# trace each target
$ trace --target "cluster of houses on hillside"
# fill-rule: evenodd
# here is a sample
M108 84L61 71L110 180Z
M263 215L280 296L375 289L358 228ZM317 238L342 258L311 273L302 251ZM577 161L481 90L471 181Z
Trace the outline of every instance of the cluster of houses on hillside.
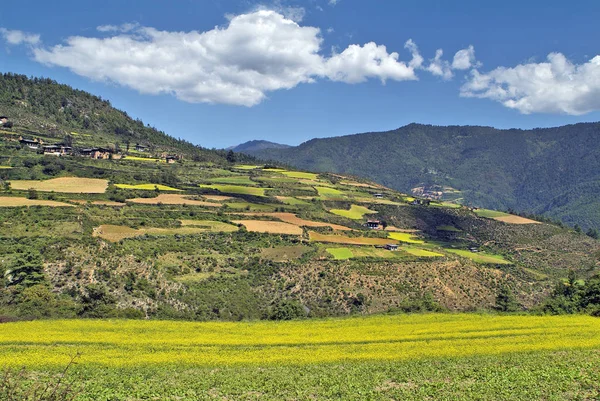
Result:
M61 156L68 156L73 155L85 157L99 160L120 159L124 156L120 152L113 148L94 147L92 148L76 148L63 144L51 144L45 145L42 139L34 138L26 138L19 136L19 143L24 147L38 151L42 151L44 155ZM173 155L164 153L160 156L166 163L173 163L182 159L182 155ZM149 147L136 143L135 150L139 152L147 152Z

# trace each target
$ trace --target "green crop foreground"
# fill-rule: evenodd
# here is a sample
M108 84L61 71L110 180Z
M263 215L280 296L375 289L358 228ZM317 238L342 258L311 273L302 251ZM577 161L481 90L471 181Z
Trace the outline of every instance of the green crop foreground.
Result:
M554 317L432 314L428 315L393 315L305 321L279 322L200 323L155 321L40 321L3 324L0 334L0 359L5 367L27 367L25 380L49 380L78 351L81 355L69 375L83 390L76 400L136 400L145 399L178 400L232 399L241 400L283 400L334 399L338 400L441 399L508 399L519 400L542 399L595 399L599 393L598 376L600 372L600 319L583 316Z

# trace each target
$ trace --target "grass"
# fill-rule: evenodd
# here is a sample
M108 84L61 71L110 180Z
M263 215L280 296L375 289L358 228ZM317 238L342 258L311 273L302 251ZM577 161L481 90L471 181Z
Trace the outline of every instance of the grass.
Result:
M207 185L201 184L200 187L202 188L213 189L218 191L222 193L236 194L240 194L258 196L265 196L265 188L250 187L246 186L230 185L217 185L219 184L211 185Z
M356 220L362 219L365 214L375 214L379 212L368 209L367 207L355 205L351 205L350 210L338 209L331 209L330 212L337 215L351 219Z
M293 171L281 171L281 174L283 174L291 178L305 179L312 180L316 180L318 176L318 174L305 172Z
M231 184L244 185L248 185L252 186L257 184L256 182L251 180L249 176L232 176L228 177L221 177L211 178L208 180L212 183L221 184Z
M253 165L238 165L234 166L235 169L246 170L253 170L261 168L261 166Z
M461 230L451 225L439 225L441 226L437 226L436 229L437 231L454 232L462 232Z
M61 177L47 180L10 180L11 189L22 190L34 189L38 191L47 192L76 193L104 193L108 186L108 180L104 179L85 178L73 177Z
M343 247L339 247L337 248L326 248L326 251L332 255L336 260L344 260L349 259L354 257L353 251L348 248Z
M0 169L12 169L12 167L10 166L4 166L0 165Z
M342 198L346 197L345 193L344 192L337 189L323 186L315 186L314 188L316 189L320 197L325 198Z
M276 196L276 199L288 205L296 206L300 206L307 205L310 203L303 200L292 197L280 196Z
M475 214L480 217L491 218L501 217L510 216L510 214L498 211L485 209L477 209L476 211L475 209Z
M402 250L410 254L411 255L419 257L441 257L445 255L435 252L418 248L410 247L403 247Z
M396 241L382 238L354 237L350 237L339 235L332 235L322 234L315 232L310 231L309 234L310 241L319 242L330 243L334 243L354 245L383 245L391 243L396 243Z
M351 229L347 227L331 223L313 221L300 218L296 215L292 213L282 212L274 212L270 213L251 213L251 215L258 216L264 216L273 217L278 219L284 222L298 226L315 227L330 227L335 230L346 231L350 231Z
M229 208L249 211L253 211L268 212L274 210L277 205L263 204L258 204L247 202L231 202L223 204Z
M410 233L398 232L390 232L388 235L389 238L399 241L407 243L418 244L423 244L426 242L424 241L419 239Z
M160 194L153 198L139 198L129 199L126 201L141 204L151 204L156 205L160 204L183 205L183 204L196 206L219 207L223 205L221 203L209 202L197 200L189 199L188 200L189 196L184 195L180 194Z
M228 232L237 231L238 228L224 223L207 221L205 222L198 221L198 224L189 224L189 220L183 220L187 223L181 228L156 228L152 227L146 228L136 229L124 226L114 225L102 225L94 229L93 235L112 242L117 242L124 239L136 237L144 235L186 235L197 234L207 232Z
M298 235L302 235L303 231L301 228L295 225L283 222L272 221L254 220L237 220L232 222L236 224L241 224L245 226L248 231L265 233L278 234Z
M506 316L463 314L432 314L424 315L371 316L354 318L285 322L207 322L203 323L162 321L91 320L39 321L4 323L0 332L0 358L4 366L21 367L63 366L76 349L82 354L78 364L85 366L119 368L137 366L143 367L167 365L180 367L193 366L225 367L250 365L268 367L289 364L300 366L323 363L344 363L363 361L413 361L431 358L464 357L480 355L498 355L526 352L577 349L600 349L600 319L586 316Z
M33 200L25 198L19 197L6 197L0 196L0 207L10 207L33 206L38 206L61 207L73 207L73 205L62 202L53 201L49 200L43 200L35 199Z
M472 260L477 263L486 264L510 264L512 263L504 259L501 255L497 255L480 252L473 252L466 250L450 249L446 249L447 252L453 253L458 255Z
M156 190L158 187L158 190L165 191L182 191L179 189L159 184L145 183L147 184L139 184L135 185L127 184L116 184L114 185L118 188L124 189L145 190Z
M282 262L293 261L298 259L311 250L311 248L307 246L301 245L294 245L290 246L281 246L270 248L263 248L260 253L262 258L277 262Z
M131 160L149 162L158 162L163 160L161 160L156 158L152 158L135 156L129 156L129 155L123 157L123 160Z

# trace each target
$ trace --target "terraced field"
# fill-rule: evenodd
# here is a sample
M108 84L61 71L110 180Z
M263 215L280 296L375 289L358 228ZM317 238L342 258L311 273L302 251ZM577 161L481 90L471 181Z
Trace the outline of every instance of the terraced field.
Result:
M97 193L104 193L108 186L108 180L104 179L69 177L62 177L45 180L9 180L12 189L19 190L25 190L34 189L38 191L68 193L88 193L92 194Z
M330 212L337 215L351 219L355 220L359 220L363 218L367 214L376 214L378 211L371 210L366 207L362 206L355 205L351 205L350 210L338 209L331 209Z
M266 188L250 187L238 185L211 185L201 184L200 187L202 188L213 189L223 193L230 194L240 194L258 196L264 197Z

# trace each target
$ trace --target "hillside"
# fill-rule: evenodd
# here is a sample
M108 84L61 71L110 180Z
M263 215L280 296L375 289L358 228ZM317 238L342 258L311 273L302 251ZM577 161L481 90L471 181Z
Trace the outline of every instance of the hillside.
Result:
M16 137L20 135L27 138L41 138L48 144L64 142L81 147L107 147L119 149L124 151L131 150L138 144L147 147L151 154L169 153L180 154L197 160L219 162L225 160L226 152L205 149L180 139L176 139L138 120L131 119L126 112L118 110L111 106L110 102L88 93L46 78L29 78L23 75L6 73L0 75L0 116L7 116L12 128L0 125L0 135Z
M600 123L584 123L554 128L527 130L500 130L488 127L466 126L438 126L411 124L393 131L361 134L322 139L314 139L293 148L246 151L258 157L286 162L299 168L362 176L403 192L430 193L444 192L442 199L459 199L459 203L497 209L539 214L573 225L577 224L586 230L590 228L600 228L600 201L597 196L600 183Z
M532 309L543 303L557 283L567 279L571 270L579 281L595 275L600 263L600 242L566 227L485 209L475 209L444 201L428 201L353 176L292 170L263 164L248 164L254 159L230 152L206 150L168 136L131 119L101 99L51 81L4 75L3 97L1 113L11 120L0 129L0 280L0 317L137 317L199 320L282 319L396 311L492 309L500 293L514 295L521 308ZM413 172L395 170L391 176L410 182ZM43 140L44 146L17 139L24 136ZM424 155L436 152L428 147L421 149ZM61 146L47 148L46 144L63 142ZM568 207L557 199L557 207Z
M228 150L232 150L235 152L254 152L269 149L284 149L289 148L292 146L272 142L263 140L252 140L236 146L226 149Z
M532 308L544 301L556 283L566 278L571 268L581 280L596 273L600 263L600 243L571 229L487 210L474 210L443 202L426 202L372 183L347 177L233 163L216 164L183 159L171 164L141 157L97 161L83 156L45 156L3 140L0 149L5 161L0 176L4 182L0 196L0 285L5 288L0 299L0 315L27 317L138 317L200 320L281 319L304 316L316 317L401 310L468 310L493 308L499 291L508 290L524 308Z

